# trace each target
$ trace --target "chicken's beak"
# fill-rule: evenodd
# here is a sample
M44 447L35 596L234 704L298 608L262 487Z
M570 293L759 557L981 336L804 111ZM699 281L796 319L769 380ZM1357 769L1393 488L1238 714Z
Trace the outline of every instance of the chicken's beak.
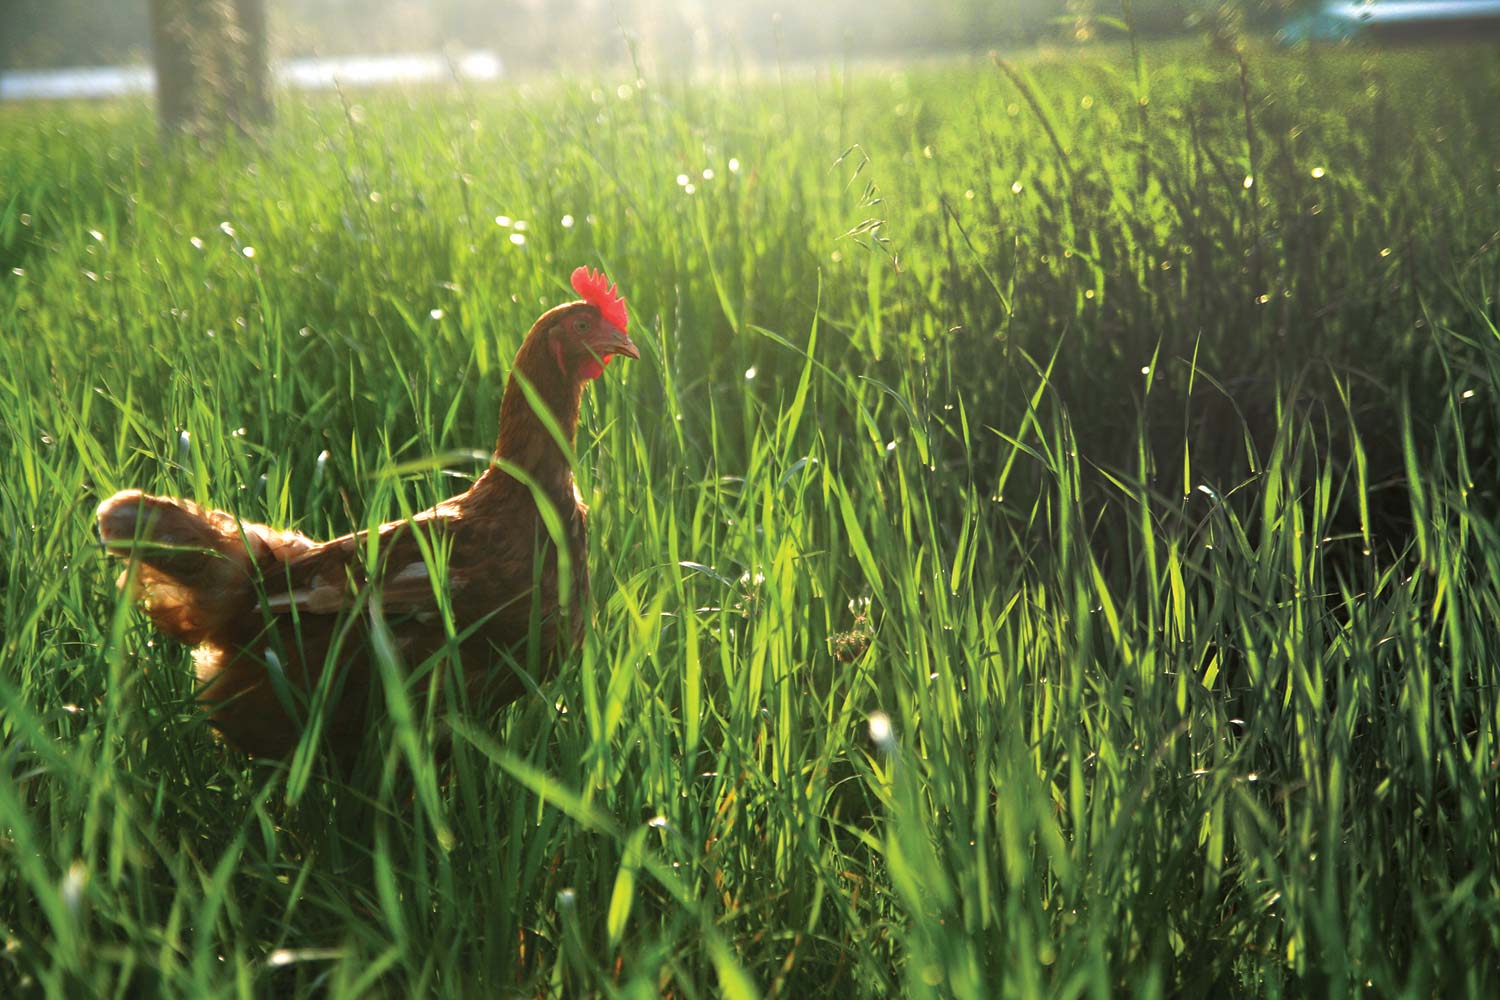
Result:
M634 359L639 359L640 355L636 346L623 331L606 324L601 324L600 329L586 341L588 348L602 361L607 363L613 355L621 355Z

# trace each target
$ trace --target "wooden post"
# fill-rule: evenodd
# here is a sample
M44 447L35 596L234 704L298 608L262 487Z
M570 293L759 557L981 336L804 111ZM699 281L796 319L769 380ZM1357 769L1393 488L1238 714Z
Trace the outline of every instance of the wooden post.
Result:
M163 131L169 136L191 132L201 138L222 133L229 127L245 132L270 120L272 109L266 0L150 0L159 117Z
M192 130L195 126L200 88L193 59L192 28L190 21L189 0L150 0L154 64L159 121L164 133L171 134Z
M244 117L243 125L263 125L269 123L273 115L272 85L269 55L267 0L234 0L234 10L240 41L240 62L243 75L243 87L239 110Z

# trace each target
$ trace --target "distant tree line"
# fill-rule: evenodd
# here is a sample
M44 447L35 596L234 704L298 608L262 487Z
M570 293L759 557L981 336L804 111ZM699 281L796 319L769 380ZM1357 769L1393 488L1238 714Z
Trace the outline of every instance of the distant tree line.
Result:
M1061 41L1111 37L1126 8L1121 0L838 0L794 5L783 0L267 0L273 48L283 55L425 50L453 47L494 49L512 69L554 69L621 61L628 57L621 43L621 27L644 56L671 65L713 64L736 58L752 60L894 55L920 51L982 50L1053 39ZM111 64L149 61L152 44L151 10L158 0L0 0L0 68ZM1138 32L1153 36L1188 33L1225 16L1250 24L1275 24L1292 8L1317 0L1134 0L1128 5ZM212 7L217 0L170 0L190 8Z
M145 61L150 47L150 27L145 0L116 0L102 3L97 0L0 0L0 69L112 64Z

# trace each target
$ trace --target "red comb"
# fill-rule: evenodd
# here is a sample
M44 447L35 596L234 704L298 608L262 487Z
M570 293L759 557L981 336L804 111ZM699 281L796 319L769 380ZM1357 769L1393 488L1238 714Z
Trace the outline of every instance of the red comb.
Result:
M585 266L580 266L571 274L571 285L581 298L599 309L603 318L623 332L627 329L628 318L626 302L615 285L610 283L602 272L592 270Z

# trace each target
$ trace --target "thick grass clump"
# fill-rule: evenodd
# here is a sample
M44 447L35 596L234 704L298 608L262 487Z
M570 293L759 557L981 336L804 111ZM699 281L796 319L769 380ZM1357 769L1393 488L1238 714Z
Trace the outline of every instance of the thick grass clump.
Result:
M286 104L274 133L192 156L163 154L144 105L0 108L0 982L57 995L1040 996L1284 994L1496 995L1500 976L1500 497L1495 454L1500 396L1500 64L1494 48L1239 54L1186 46L1081 56L707 85L645 79ZM491 720L457 719L407 696L394 662L355 774L334 774L311 737L284 765L234 758L195 710L186 651L156 637L121 598L91 532L96 501L131 484L324 536L398 516L459 490L483 465L512 351L577 263L601 263L628 293L643 361L614 365L586 399L577 476L592 513L597 621L579 656L542 690Z

